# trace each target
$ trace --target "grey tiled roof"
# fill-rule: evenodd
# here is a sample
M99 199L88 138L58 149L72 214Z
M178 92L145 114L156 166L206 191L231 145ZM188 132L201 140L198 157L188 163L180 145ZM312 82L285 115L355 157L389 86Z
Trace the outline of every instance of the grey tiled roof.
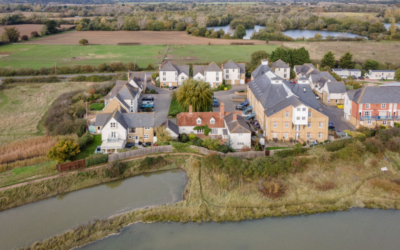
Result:
M340 93L344 94L346 92L346 88L344 82L340 81L331 81L326 83L329 91L329 93Z
M296 107L302 104L303 104L299 99L294 96L291 96L291 97L283 99L283 100L272 107L271 108L264 111L264 112L268 118L269 117L274 114L290 106Z
M189 76L190 66L188 65L176 65L169 61L162 65L160 71L177 71L178 73L178 75L182 73L184 73L188 76Z
M178 70L178 75L180 75L182 73L186 74L189 78L190 74L190 66L188 65L175 65Z
M122 126L126 129L129 127L128 123L126 121L124 115L126 114L123 114L117 110L114 115L113 118Z
M239 115L236 114L237 119L235 122L233 119L233 113L227 114L224 118L226 125L228 128L230 133L251 133L250 129L247 123L243 117Z
M245 63L237 63L237 65L238 65L240 69L240 73L243 74L247 73L246 72L245 65Z
M251 90L255 96L257 100L259 100L264 108L267 109L273 106L277 103L281 101L286 98L287 94L287 93L283 85L284 84L272 84L270 78L268 78L265 74L256 78L252 81L248 83L249 86Z
M270 67L267 65L260 64L251 74L254 78L256 78L261 75L269 71L271 71Z
M117 80L116 83L116 85L123 85L128 82L125 80Z
M135 88L130 84L125 84L121 89L118 94L123 100L130 99L134 99L137 94L137 92Z
M223 69L239 69L239 66L231 60L230 60L224 64L223 65Z
M356 90L353 97L353 101L360 104L361 103L368 103L372 104L377 103L399 103L400 97L400 86L386 86L382 85L384 86L377 86L379 87L371 86L367 86L363 88Z
M314 109L319 109L321 108L319 103L315 96L315 95L309 84L301 84L297 83L293 88L292 91L295 95L299 97L301 101L303 101L306 105L311 107Z
M143 127L154 127L154 123L155 121L154 117L154 113L150 112L152 113L142 112L144 113L130 113L122 114L123 117L129 127L136 127L134 128Z
M357 90L350 90L346 92L347 95L350 100L353 100L353 97L355 93Z
M205 71L219 72L222 71L220 67L213 62L211 63L207 66L206 67L204 70Z
M300 73L301 75L305 75L307 73L311 70L315 70L316 69L312 64L308 63L306 64L300 65L296 65L294 66L294 70L298 76Z
M166 127L167 128L168 128L172 131L177 135L179 135L179 128L176 124L171 121L169 121L168 119L163 123L161 124Z
M94 124L92 125L97 126L104 126L111 118L113 114L114 113L101 113L96 115L96 120Z
M349 69L335 68L337 69L332 69L332 71L340 71L345 70L355 72L361 72L361 70L357 69Z
M284 69L290 68L285 62L280 59L276 61L277 62L272 63L271 67L280 68L286 68Z
M204 65L193 65L193 77L197 75L199 73L201 73L204 77L204 69L208 66Z
M137 83L140 88L143 88L143 84L144 85L147 78L146 77L146 72L139 72L133 71L129 71L129 80L132 79L133 79L135 83Z

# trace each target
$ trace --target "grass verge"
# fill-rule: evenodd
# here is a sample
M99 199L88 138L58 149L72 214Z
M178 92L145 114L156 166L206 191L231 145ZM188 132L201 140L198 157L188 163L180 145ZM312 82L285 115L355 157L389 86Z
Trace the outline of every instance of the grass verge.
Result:
M102 143L101 136L100 134L97 135L93 135L93 140L91 144L89 145L77 155L72 158L71 161L75 161L78 160L83 159L92 155L93 155L98 145L99 147Z

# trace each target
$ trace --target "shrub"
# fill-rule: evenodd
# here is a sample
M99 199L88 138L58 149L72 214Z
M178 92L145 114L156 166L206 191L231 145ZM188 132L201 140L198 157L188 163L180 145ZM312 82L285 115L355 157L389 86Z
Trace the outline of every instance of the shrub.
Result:
M127 167L127 165L125 162L119 161L113 161L106 170L105 172L105 176L107 177L114 178L118 177L123 174Z
M181 140L184 144L185 143L188 141L188 137L187 137L186 133L182 133L181 136Z
M297 147L296 147L291 150L283 150L275 152L274 155L278 157L285 158L290 156L292 157L302 155L306 153L308 149L307 148Z
M369 128L365 127L359 127L356 131L364 134L366 138L372 137L371 136L372 132Z
M354 138L358 138L359 140L364 141L366 137L367 136L363 133L356 131L344 130L343 132L347 133L350 136Z
M220 145L218 149L218 151L226 154L226 153L230 152L234 152L233 148L224 144L222 145Z
M155 89L150 89L150 93L156 93Z
M396 152L400 152L400 139L399 137L395 137L391 139L385 144L386 148L390 150L391 151Z
M203 142L203 146L208 149L210 150L214 150L214 151L218 150L219 146L220 146L219 141L220 140L216 139L206 138Z
M174 148L177 150L180 150L184 148L189 147L189 144L185 143L183 143L171 141L170 143L173 147Z
M80 150L84 149L85 148L90 144L91 144L93 140L93 136L87 132L83 136L79 138L78 142Z
M108 161L108 154L97 154L90 156L86 158L85 157L85 161L86 167L88 167L94 165L102 164L103 163L107 163Z
M155 157L145 157L140 164L138 169L142 171L144 170L148 170L155 167L156 168L158 167L153 165L155 165L158 164L160 168L161 167L166 165L166 161L162 156L159 156Z
M76 155L80 152L79 147L80 146L71 140L64 140L66 141L61 141L57 143L54 147L50 149L47 155L48 158L51 159L58 161L60 163L62 163L68 160L72 157Z
M328 144L327 144L324 146L327 151L333 152L339 150L343 148L348 144L352 143L353 141L353 139L349 138L350 139L345 139L337 140Z
M160 75L158 74L160 73L156 72L151 75L151 76L153 80L157 80L155 79Z
M32 33L31 31L31 37L39 37L40 36L38 32L37 31L33 31Z
M26 41L28 40L28 36L27 35L23 35L22 37L21 35L21 40Z
M79 42L81 45L85 45L88 44L88 40L86 39L80 39Z
M381 141L376 139L377 138L368 138L364 143L365 146L367 151L374 154L378 154L383 153L383 152L385 148Z
M189 134L189 139L192 140L196 139L196 138L195 134Z
M380 131L378 136L376 137L379 139L384 143L385 143L389 140L394 137L400 137L400 128L395 127L395 128L388 129L382 130Z

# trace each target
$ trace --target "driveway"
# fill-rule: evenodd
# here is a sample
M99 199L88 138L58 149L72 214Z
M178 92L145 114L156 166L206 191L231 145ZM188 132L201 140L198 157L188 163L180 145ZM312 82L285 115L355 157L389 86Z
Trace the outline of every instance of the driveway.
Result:
M240 102L233 102L232 100L232 96L235 96L235 91L245 90L247 89L247 85L243 84L244 85L236 85L232 86L232 89L225 91L219 91L214 93L214 95L217 99L219 103L223 102L225 106L225 112L229 112L237 110L235 109L236 105L240 104ZM213 110L214 112L218 112L220 111L220 107L214 107Z
M351 130L355 130L356 128L352 125L344 120L344 113L343 109L340 109L335 106L328 106L324 104L320 99L319 102L322 108L322 112L329 117L329 121L333 123L337 131Z
M146 96L153 96L154 98L154 103L155 123L155 127L157 127L167 120L169 118L167 118L169 111L171 100L171 91L164 89L158 88L151 85L148 85L147 89L154 89L160 94L142 94L139 101L139 105L141 105L141 99Z

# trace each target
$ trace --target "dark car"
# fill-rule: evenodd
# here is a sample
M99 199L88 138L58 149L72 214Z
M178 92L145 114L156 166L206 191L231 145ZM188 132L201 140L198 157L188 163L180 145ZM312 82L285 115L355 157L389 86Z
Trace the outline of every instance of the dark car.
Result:
M173 90L178 88L176 86L172 86L168 88L170 89L168 90Z
M146 142L145 144L144 142L142 146L145 147L150 147L151 146L151 142Z
M328 125L328 129L331 130L335 131L335 127L333 123L334 122L329 122Z
M358 77L359 80L364 80L364 77L360 77L362 76Z
M240 104L236 106L236 110L242 110L247 106L249 105L249 101L247 100L244 102L243 102Z
M217 100L214 100L212 106L215 107L219 107L219 104Z
M135 146L135 143L133 142L129 142L131 143L127 143L125 146L125 148L131 148Z

